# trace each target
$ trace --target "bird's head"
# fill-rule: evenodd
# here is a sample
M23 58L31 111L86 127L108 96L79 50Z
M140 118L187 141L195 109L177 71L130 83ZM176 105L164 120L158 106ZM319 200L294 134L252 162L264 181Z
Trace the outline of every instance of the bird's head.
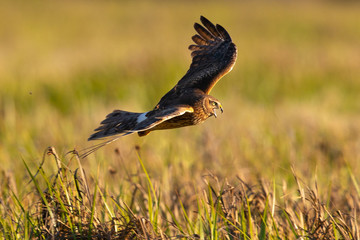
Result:
M215 116L216 119L217 115L216 110L220 109L221 113L223 113L223 109L221 103L215 98L211 96L205 98L204 103L204 107L206 111L209 115L209 117L211 116Z

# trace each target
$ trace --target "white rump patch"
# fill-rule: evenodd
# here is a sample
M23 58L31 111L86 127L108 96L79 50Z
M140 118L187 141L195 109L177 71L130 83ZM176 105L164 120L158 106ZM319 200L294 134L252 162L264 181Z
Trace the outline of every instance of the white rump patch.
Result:
M146 112L141 114L140 114L137 119L137 123L139 123L145 120L146 119L148 118L145 116L148 112Z

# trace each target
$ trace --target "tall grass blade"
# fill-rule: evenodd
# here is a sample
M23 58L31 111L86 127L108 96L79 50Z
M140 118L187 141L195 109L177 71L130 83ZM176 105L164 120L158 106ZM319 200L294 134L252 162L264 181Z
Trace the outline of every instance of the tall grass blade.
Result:
M37 181L34 176L31 172L28 166L24 160L23 161L23 162L27 171L31 178L33 183L36 188L37 192L40 196L50 216L52 225L51 226L51 230L53 236L54 234L54 229L56 226L56 222L54 214L50 205L48 201L40 187ZM48 183L46 176L45 179L47 182L49 187L49 181ZM42 173L42 170L39 171ZM52 188L48 189L51 190L51 189Z
M90 233L89 237L91 234L93 229L93 225L95 213L96 207L96 201L98 185L97 181L96 180L95 184L93 196L91 204L92 204L91 207L91 212L89 224L89 235Z

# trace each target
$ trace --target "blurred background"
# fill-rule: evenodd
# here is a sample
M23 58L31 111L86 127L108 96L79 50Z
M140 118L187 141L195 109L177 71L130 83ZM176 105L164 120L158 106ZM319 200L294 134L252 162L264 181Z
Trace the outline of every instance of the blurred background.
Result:
M279 181L291 181L291 165L304 177L312 179L316 173L320 183L327 184L331 180L346 190L350 180L347 169L351 168L355 176L359 176L360 135L360 32L359 3L346 1L112 1L9 1L0 3L0 171L13 173L19 186L25 173L22 159L35 168L41 162L43 153L48 146L54 146L61 157L73 149L80 150L95 143L88 143L87 138L106 115L115 109L134 111L149 111L159 100L186 73L191 61L190 52L187 48L194 33L193 25L202 14L214 23L218 23L227 29L238 48L238 59L233 71L221 80L210 94L222 101L225 112L217 119L212 118L198 126L166 131L157 131L143 138L133 135L121 139L83 160L89 174L100 172L109 183L121 180L124 167L128 171L136 167L135 146L139 146L141 156L152 177L164 181L180 178L195 182L205 174L213 173L220 177L233 178L237 176L253 179L264 178ZM46 162L44 166L56 169L55 162Z

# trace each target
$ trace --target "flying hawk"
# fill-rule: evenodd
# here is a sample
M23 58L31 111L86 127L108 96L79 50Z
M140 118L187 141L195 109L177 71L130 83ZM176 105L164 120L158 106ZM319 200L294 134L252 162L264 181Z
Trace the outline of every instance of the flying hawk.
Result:
M189 69L185 75L169 92L164 95L154 109L147 112L141 113L130 112L121 110L115 110L106 117L88 140L102 139L111 137L111 139L96 146L86 153L86 156L97 149L123 136L136 133L140 136L145 136L155 130L169 129L195 125L203 122L208 118L212 116L217 117L216 109L224 112L221 103L214 97L208 94L220 78L232 70L236 60L237 55L237 51L236 47L227 31L220 25L215 25L201 15L200 19L203 26L195 22L194 27L198 34L194 35L191 39L196 43L189 46L192 58L192 62Z

